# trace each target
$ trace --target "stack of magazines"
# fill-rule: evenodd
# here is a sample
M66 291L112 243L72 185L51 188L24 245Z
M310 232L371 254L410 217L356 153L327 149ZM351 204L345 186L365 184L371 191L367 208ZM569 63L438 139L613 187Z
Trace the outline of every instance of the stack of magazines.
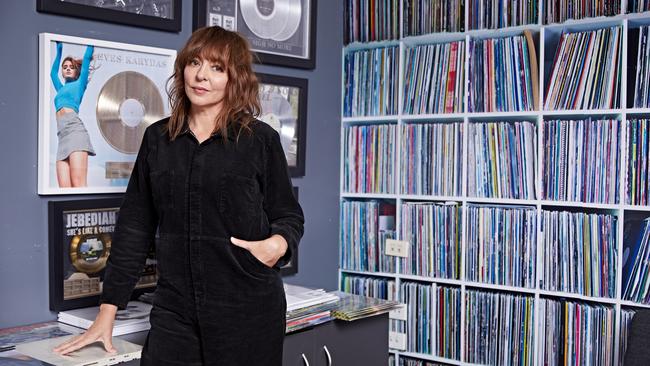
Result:
M132 301L127 304L127 308L117 312L114 324L113 332L113 336L117 336L137 332L144 331L150 329L149 315L152 305L137 301ZM58 317L59 322L82 328L87 329L92 325L99 311L99 306L91 307L59 312Z
M331 310L335 309L338 303L339 297L333 294L325 292L323 289L313 289L284 283L284 286L287 306L286 315L286 333L294 332L294 331L326 322L332 319L331 314Z

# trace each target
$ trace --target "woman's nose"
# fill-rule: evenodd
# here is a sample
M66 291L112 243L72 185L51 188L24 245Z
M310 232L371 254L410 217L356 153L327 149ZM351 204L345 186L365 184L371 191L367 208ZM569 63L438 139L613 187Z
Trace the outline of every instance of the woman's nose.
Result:
M207 68L206 63L202 63L200 67L198 69L197 67L196 78L199 81L207 80L206 79Z

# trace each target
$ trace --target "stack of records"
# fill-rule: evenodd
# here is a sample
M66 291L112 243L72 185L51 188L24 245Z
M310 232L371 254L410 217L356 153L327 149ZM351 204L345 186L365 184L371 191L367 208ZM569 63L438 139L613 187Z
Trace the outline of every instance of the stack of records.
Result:
M152 305L137 301L132 301L127 304L127 308L117 312L112 335L116 336L143 331L150 329L149 315ZM58 317L59 322L64 323L85 329L87 329L91 326L99 312L99 306L91 307L59 312Z
M288 333L325 322L331 320L331 310L337 307L339 297L333 294L325 292L323 289L314 289L288 284L284 284L287 305L286 320L286 332Z
M341 292L336 292L340 299L335 310L332 311L332 316L337 319L348 321L351 321L385 313L395 309L400 306L400 303L396 301L390 301Z

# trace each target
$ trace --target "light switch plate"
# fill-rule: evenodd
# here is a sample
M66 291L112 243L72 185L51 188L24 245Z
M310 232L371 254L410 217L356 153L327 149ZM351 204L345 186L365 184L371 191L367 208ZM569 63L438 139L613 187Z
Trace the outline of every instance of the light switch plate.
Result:
M387 239L386 242L385 254L388 255L401 257L405 257L405 258L409 256L409 242L392 239Z

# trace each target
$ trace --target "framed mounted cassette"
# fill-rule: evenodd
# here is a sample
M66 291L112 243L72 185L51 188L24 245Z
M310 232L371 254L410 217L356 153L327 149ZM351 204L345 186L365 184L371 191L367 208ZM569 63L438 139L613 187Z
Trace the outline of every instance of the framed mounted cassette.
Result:
M317 5L317 0L194 0L193 21L193 29L205 26L220 26L228 30L237 31L246 37L261 63L308 69L315 68L316 13Z
M146 127L169 114L169 107L166 92L167 79L171 76L176 55L175 50L157 48L45 33L39 35L39 153L38 194L71 194L124 192Z
M181 32L181 25L182 5L180 0L156 0L120 1L74 0L37 0L37 11L42 12L115 23L174 32Z
M292 177L300 177L305 175L306 130L308 90L308 80L306 79L258 73L260 88L260 100L262 109L259 119L271 125L280 135L280 139L285 152L290 173Z
M115 228L122 198L99 199L66 201L52 201L48 202L49 238L49 280L50 310L59 311L91 306L97 306L101 292L103 277L107 259L110 254L113 233ZM136 298L143 293L153 291L157 281L157 267L153 244L144 269L132 297Z

